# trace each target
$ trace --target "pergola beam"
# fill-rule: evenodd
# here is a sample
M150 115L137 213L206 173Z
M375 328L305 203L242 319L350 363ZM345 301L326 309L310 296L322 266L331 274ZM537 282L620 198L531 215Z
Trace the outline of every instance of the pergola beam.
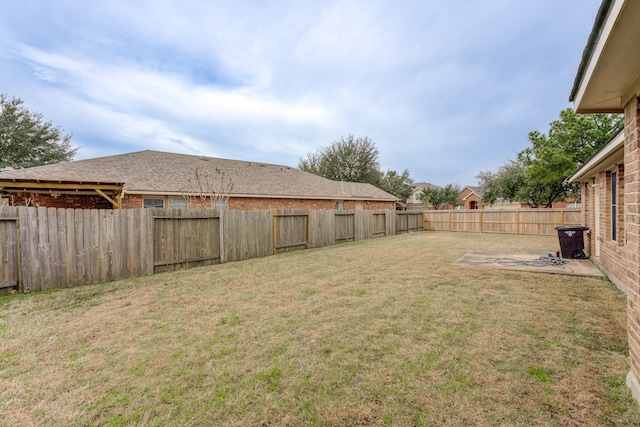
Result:
M0 180L0 191L12 193L58 194L64 194L84 196L99 196L107 200L113 205L114 209L121 209L122 205L122 195L124 184L118 183L104 183L96 182L92 183L80 182L60 182L33 180L32 181L10 180Z
M120 209L121 207L119 202L120 198L116 195L116 200L114 200L98 188L94 190L101 196L107 200L113 205L115 209Z
M95 190L96 187L102 190L113 190L117 191L123 189L123 184L115 183L72 183L50 182L20 181L12 181L4 180L0 182L0 189L10 188L21 189L52 189L50 190L59 189L70 189L91 190Z

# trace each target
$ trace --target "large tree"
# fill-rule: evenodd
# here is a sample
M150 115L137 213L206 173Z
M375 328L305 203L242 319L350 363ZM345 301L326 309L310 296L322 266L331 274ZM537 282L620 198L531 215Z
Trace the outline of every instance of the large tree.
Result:
M484 204L489 205L494 204L499 201L511 202L520 201L521 196L520 191L525 186L526 180L525 171L520 162L514 161L509 161L501 166L495 171L481 171L477 177L482 188L482 200Z
M442 188L433 188L427 187L423 189L419 195L420 198L424 207L429 207L437 210L455 207L459 202L459 197L460 189L458 185L449 184Z
M532 207L551 207L553 202L578 194L577 189L565 181L601 147L613 138L622 128L622 119L620 115L612 114L600 114L578 115L571 109L565 109L560 114L560 118L552 122L547 134L536 131L529 133L530 146L517 154L517 159L509 162L495 171L481 171L478 176L480 184L483 188L483 202L490 205L498 198L526 203Z
M381 184L381 188L385 191L395 196L399 199L403 201L408 199L413 191L413 179L409 176L409 172L406 168L401 175L394 170L387 170L387 171L382 178Z
M70 145L71 135L65 133L61 128L54 126L51 122L44 119L41 113L32 111L25 107L21 98L9 97L5 94L0 94L0 167L22 168L57 163L64 161L72 160L77 150Z
M530 132L529 137L530 146L518 154L518 159L526 170L526 175L528 184L539 189L541 198L540 203L550 207L555 200L560 200L577 190L564 181L575 172L581 166L601 147L609 141L622 129L623 123L620 115L606 114L577 115L572 109L565 109L560 114L560 119L551 123L548 133Z
M349 182L369 183L395 196L401 200L406 200L410 195L413 189L413 181L406 169L400 174L394 170L388 170L384 174L380 169L380 164L378 159L379 153L377 148L372 140L365 136L356 138L352 134L346 138L342 137L329 146L312 153L308 153L306 158L299 159L298 166L300 170L318 175L333 180Z
M370 183L377 186L381 185L382 175L378 158L379 153L373 141L367 137L360 137L356 138L350 134L346 139L342 136L339 141L335 141L329 146L321 149L314 153L308 153L306 159L300 158L298 165L299 169L333 180L351 182Z

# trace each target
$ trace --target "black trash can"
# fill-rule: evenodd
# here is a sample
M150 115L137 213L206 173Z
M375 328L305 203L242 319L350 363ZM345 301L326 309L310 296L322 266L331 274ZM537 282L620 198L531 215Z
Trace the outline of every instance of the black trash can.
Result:
M557 230L561 250L562 258L573 259L586 259L586 255L584 251L584 247L583 232L590 228L583 226L559 226L554 229Z

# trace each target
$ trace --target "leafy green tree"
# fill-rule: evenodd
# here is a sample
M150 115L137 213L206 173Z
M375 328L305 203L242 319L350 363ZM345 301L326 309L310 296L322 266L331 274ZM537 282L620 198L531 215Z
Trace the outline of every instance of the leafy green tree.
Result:
M520 162L516 161L509 161L495 171L482 171L478 174L477 178L482 189L482 200L485 205L492 205L499 201L506 201L511 202L516 201L520 201L521 196L519 192L526 185L526 175L525 170Z
M383 175L380 169L378 158L379 153L373 141L367 137L359 138L349 135L346 139L342 136L339 141L334 141L331 145L313 153L307 154L307 159L299 158L298 169L334 180L350 182L370 183L380 188Z
M458 185L449 184L442 188L424 188L419 195L422 202L423 206L438 210L443 209L451 208L459 204L459 197L460 189Z
M20 98L10 97L4 94L0 94L0 167L23 168L56 163L72 160L78 148L72 148L70 143L71 135L64 133L62 129L53 125L50 121L46 121L40 113L34 112L25 107L23 102Z
M579 195L577 188L567 183L567 178L577 171L597 150L613 138L622 128L622 119L620 115L612 114L600 114L578 115L571 109L565 109L560 114L560 119L551 122L549 132L545 134L535 131L528 134L530 146L517 154L517 159L510 161L495 171L481 171L477 177L483 189L483 203L492 205L499 199L522 202L532 207L551 207L553 202L572 196Z
M526 173L527 190L522 195L528 195L528 200L521 200L531 205L551 207L554 201L559 200L576 193L576 189L564 181L575 172L601 147L613 138L623 127L622 116L614 114L600 114L578 115L571 108L563 110L560 114L560 119L551 123L547 135L536 131L529 133L529 141L531 145L518 154L518 160L522 165Z
M395 196L401 200L407 200L410 196L413 190L413 179L410 178L409 172L406 168L401 175L394 170L387 170L387 171L382 178L381 185L381 189Z

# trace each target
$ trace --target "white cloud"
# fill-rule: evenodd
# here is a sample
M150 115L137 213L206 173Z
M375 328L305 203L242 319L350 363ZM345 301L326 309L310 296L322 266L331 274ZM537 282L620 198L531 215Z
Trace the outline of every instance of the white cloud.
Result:
M200 1L178 3L166 0L77 2L60 0L55 2L3 2L0 18L0 86L75 134L83 155L106 154L149 148L251 159L253 155L271 163L296 164L297 158L350 133L369 136L379 145L382 166L400 170L408 168L417 180L445 183L450 179L471 185L480 165L501 165L526 138L527 133L552 121L566 104L567 94L598 5L598 0L543 0L534 3L470 0L455 3L371 0L349 1L218 2Z

